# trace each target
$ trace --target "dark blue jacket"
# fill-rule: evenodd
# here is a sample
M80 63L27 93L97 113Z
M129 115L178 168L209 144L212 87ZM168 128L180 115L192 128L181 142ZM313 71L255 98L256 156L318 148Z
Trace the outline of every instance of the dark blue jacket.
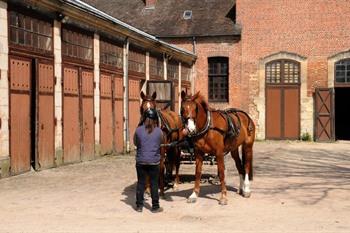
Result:
M160 128L156 126L150 134L146 131L145 124L141 126L137 127L134 137L134 143L137 148L136 161L139 164L159 164L160 160L160 145L162 141L162 132Z

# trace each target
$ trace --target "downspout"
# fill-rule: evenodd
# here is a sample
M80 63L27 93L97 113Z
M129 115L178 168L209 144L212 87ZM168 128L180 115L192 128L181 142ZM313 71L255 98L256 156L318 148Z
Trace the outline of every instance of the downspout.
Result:
M127 37L124 42L123 51L123 91L124 89L123 96L123 100L124 126L124 131L123 135L124 139L124 153L129 153L130 151L130 143L129 122L129 94L128 65L129 42L129 40Z
M175 112L176 110L178 114L180 114L181 106L182 98L181 100L182 82L182 64L183 63L179 62L179 66L178 71L179 69L178 73L179 71L178 78L178 93L175 94L178 95L178 109L175 109Z
M191 87L191 93L193 94L195 91L195 82L196 76L195 61L192 65L191 70L191 75L190 79ZM193 52L193 54L197 55L196 54L196 50L197 52L196 45L196 38L194 35L192 38Z

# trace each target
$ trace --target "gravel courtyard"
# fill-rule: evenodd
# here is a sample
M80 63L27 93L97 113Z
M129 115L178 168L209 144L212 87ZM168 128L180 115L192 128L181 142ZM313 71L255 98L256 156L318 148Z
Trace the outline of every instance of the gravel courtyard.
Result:
M130 155L107 156L93 161L70 165L38 172L31 172L21 175L0 180L0 233L39 232L167 232L279 232L318 232L341 233L350 232L350 142L321 143L289 142L285 141L276 142L266 141L256 143L254 149L254 168L255 176L252 185L252 195L248 200L236 194L239 179L230 155L225 159L227 171L226 178L229 202L227 206L219 206L220 188L208 179L216 174L216 166L204 165L200 197L195 204L186 204L186 198L192 193L194 165L182 165L180 169L182 183L177 191L170 189L166 191L166 200L160 200L165 212L154 214L150 212L150 197L147 202L143 213L134 212L136 177L134 156Z

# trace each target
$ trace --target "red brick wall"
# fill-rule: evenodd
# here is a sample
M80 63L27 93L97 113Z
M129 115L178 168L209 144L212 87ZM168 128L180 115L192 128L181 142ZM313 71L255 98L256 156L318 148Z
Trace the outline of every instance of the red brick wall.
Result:
M208 57L219 56L224 56L229 58L229 103L210 103L211 106L217 108L237 107L240 108L241 106L240 95L240 85L241 81L240 66L240 56L241 54L240 43L236 41L238 40L231 37L227 38L220 37L218 38L196 38L195 44L196 50L197 60L195 65L196 71L194 88L195 86L195 92L200 91L208 99ZM172 40L167 40L168 42L193 52L193 43L192 39L170 39Z
M283 0L237 0L237 23L242 25L242 64L243 74L242 79L247 80L252 76L256 75L258 61L262 58L275 53L282 51L298 54L307 58L308 66L308 90L309 96L313 90L313 87L317 85L327 86L327 58L333 55L346 50L350 49L350 24L346 22L350 15L350 2L343 0L308 0L310 1L300 0L287 1Z
M196 51L198 58L196 65L196 71L195 90L200 90L207 97L208 91L207 58L211 56L229 56L230 66L230 97L229 104L214 104L218 107L238 107L250 112L256 121L258 116L253 100L258 94L259 83L258 76L259 60L270 55L283 51L306 57L307 61L308 97L312 94L314 87L327 86L327 58L333 55L350 49L350 24L348 20L350 16L350 2L345 0L295 0L291 1L281 0L237 0L237 22L242 28L241 40L238 42L232 38L197 38L196 45ZM193 48L191 39L173 39L167 41L191 51Z

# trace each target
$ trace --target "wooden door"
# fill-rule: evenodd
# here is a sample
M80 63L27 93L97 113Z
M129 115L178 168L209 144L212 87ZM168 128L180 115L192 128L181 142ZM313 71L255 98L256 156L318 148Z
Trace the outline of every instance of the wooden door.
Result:
M82 123L81 121L82 127L82 160L90 160L94 158L95 131L94 130L94 75L92 71L83 70L81 73L82 89L81 95L82 97Z
M335 140L334 125L334 88L319 88L315 90L314 98L315 118L315 128L314 137L316 141L330 141Z
M69 163L76 162L81 160L80 156L81 148L80 137L81 139L80 121L79 108L80 110L79 97L79 72L78 68L74 67L64 67L63 74L63 154L63 159L64 163Z
M55 86L54 77L54 71L53 64L50 62L39 61L36 68L37 74L36 73L37 79L36 89L37 91L37 122L36 126L37 136L37 155L35 164L37 169L49 168L55 166L54 154L55 156L54 141L54 127L55 129L54 120L54 84Z
M112 94L112 74L101 74L100 77L100 132L101 138L100 136L101 152L103 154L108 154L113 152L113 112L112 107L113 109Z
M124 127L124 123L123 98L123 81L122 76L116 75L113 81L114 88L113 86L113 94L114 98L113 102L114 106L113 108L114 130L114 143L116 152L122 152L123 150L124 144L123 131Z
M134 148L133 137L134 134L140 120L140 81L138 80L129 80L129 130L130 138L131 148Z
M11 174L19 174L30 170L31 166L31 90L32 66L31 60L20 58L14 58L10 57L10 76L9 80L10 94L10 142Z
M299 86L278 86L272 87L270 86L266 88L266 139L290 139L292 140L299 139L300 133L300 107Z

